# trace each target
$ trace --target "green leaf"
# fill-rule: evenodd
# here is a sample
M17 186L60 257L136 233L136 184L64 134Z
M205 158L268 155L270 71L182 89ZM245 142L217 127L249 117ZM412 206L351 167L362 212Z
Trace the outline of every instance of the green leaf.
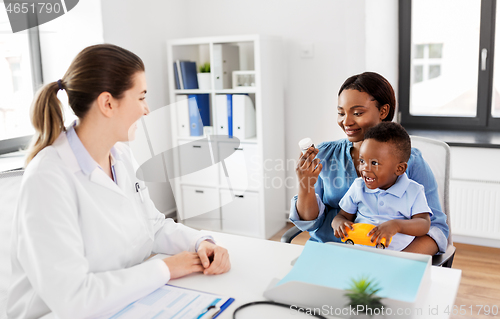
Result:
M209 73L210 71L210 64L211 63L208 62L204 63L204 64L200 66L200 73Z
M357 279L351 278L351 282L350 286L345 295L350 300L348 304L354 307L361 305L365 306L365 308L380 309L384 306L381 301L382 298L377 296L376 293L380 291L380 289L375 282L369 280L369 277L362 276Z

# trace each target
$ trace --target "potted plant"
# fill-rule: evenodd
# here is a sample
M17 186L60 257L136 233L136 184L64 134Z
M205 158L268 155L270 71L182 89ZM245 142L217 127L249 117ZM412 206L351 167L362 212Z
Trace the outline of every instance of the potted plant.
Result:
M204 90L210 90L211 88L211 82L210 63L206 62L199 67L199 73L197 73L198 85L199 89Z
M363 276L358 279L351 278L351 283L350 287L344 295L349 298L349 303L346 305L356 310L357 315L351 318L384 318L384 306L381 301L382 298L377 296L376 293L381 290L376 283Z

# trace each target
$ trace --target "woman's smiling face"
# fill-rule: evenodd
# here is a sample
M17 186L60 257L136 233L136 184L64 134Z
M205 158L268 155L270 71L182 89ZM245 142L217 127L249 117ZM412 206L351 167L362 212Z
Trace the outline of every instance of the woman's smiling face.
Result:
M378 124L387 116L389 105L384 105L379 109L377 106L377 101L371 96L365 92L361 92L353 89L346 89L338 96L338 116L337 120L338 124L346 134L349 141L354 142L358 142L363 141L365 132L370 128Z

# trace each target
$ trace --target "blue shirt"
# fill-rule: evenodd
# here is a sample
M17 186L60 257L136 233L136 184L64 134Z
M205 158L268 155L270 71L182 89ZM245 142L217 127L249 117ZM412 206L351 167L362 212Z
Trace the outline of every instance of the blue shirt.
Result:
M409 179L405 173L397 178L396 183L386 190L378 188L374 189L369 189L362 178L357 178L344 196L340 201L339 205L341 209L350 214L356 214L355 223L366 223L374 225L379 225L389 220L398 219L409 220L414 215L422 213L432 213L427 203L423 186ZM413 241L414 236L398 233L392 237L392 240L387 249L401 251Z
M358 177L350 153L353 144L346 139L322 143L318 146L319 152L317 156L321 161L323 168L315 185L315 189L319 210L319 215L314 221L301 221L296 209L297 194L291 201L290 219L300 230L309 232L313 241L324 242L340 242L339 238L335 237L331 226L331 222L340 209L339 204L340 200L346 193L353 182ZM435 240L441 253L446 251L449 229L446 223L446 216L443 212L439 201L438 188L433 173L418 149L412 148L411 154L406 172L409 178L424 186L427 202L433 214L431 218L431 227L428 235Z

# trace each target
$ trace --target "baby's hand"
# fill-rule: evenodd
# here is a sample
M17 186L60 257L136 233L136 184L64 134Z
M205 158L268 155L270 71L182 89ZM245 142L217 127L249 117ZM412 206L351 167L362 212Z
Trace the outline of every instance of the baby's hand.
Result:
M392 238L395 234L399 232L399 225L397 221L398 220L389 220L373 228L367 235L367 236L371 236L371 243L376 242L376 244L380 244L382 238L386 238L386 242L388 247Z
M350 221L342 218L334 218L331 225L334 231L334 236L338 238L344 239L347 235L347 230L346 228L353 230L352 224L354 223Z

